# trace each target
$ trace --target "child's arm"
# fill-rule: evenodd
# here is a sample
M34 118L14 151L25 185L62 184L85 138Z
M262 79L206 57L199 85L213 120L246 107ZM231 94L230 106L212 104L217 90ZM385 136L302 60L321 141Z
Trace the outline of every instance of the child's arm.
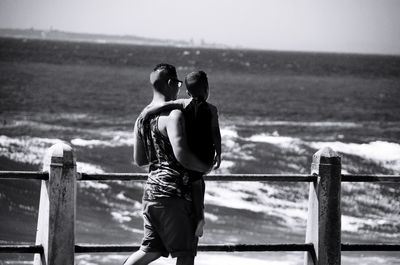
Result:
M219 125L217 108L215 106L211 105L212 115L211 123L212 135L214 146L216 151L216 155L214 161L215 166L214 169L218 169L221 163L221 137Z
M149 106L142 111L141 116L142 116L144 121L148 120L150 116L162 113L162 112L171 110L176 109L184 109L186 106L186 100L184 99L179 99L172 101L168 101L161 104L153 105Z
M205 223L204 216L204 196L205 184L203 178L201 178L191 183L193 184L192 185L192 197L193 205L195 216L196 229L195 234L197 237L201 237L203 234L203 227Z

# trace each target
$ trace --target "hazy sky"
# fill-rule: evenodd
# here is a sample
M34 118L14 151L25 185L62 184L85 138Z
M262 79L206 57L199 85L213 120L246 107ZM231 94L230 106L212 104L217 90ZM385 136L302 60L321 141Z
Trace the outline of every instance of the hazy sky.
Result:
M17 28L54 29L74 32L131 35L156 38L186 40L193 39L198 42L202 39L209 43L216 43L263 49L344 52L371 53L400 54L400 0L196 0L67 0L0 0L0 28Z

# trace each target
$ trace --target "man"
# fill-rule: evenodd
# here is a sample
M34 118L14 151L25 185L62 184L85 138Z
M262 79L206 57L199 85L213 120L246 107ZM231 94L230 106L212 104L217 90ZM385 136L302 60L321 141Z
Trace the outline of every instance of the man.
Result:
M193 213L191 198L191 184L188 176L187 169L203 172L210 170L211 166L202 162L189 151L185 134L185 125L183 115L180 110L171 110L152 117L149 121L143 122L142 115L137 119L134 129L134 162L140 166L149 165L149 175L144 189L143 202L144 236L140 249L131 255L124 264L129 265L146 265L162 256L168 256L177 257L177 265L193 265L197 247L197 238L195 234L195 224L192 217ZM158 64L150 75L150 81L153 86L153 99L148 107L161 104L164 102L176 99L182 82L178 80L175 67L168 64Z

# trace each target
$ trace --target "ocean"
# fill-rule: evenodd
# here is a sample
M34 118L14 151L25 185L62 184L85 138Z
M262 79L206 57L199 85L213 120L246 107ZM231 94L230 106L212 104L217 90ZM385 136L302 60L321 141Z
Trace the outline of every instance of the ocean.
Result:
M0 38L0 170L40 170L45 150L61 140L70 143L76 153L78 171L91 173L104 172L145 172L132 164L132 131L135 120L140 111L152 99L148 73L161 61L176 65L180 79L190 72L201 69L208 74L210 89L209 101L218 107L222 137L223 163L215 173L310 173L311 157L319 149L328 145L342 156L342 173L361 174L400 174L400 57L392 56L311 53L130 45ZM305 239L308 187L307 183L208 182L206 189L206 225L201 244L244 243L303 243ZM141 201L143 182L102 181L80 181L78 185L76 237L77 244L139 244L142 237ZM400 184L342 183L342 243L400 243ZM35 239L40 182L32 180L0 180L0 244L33 243ZM247 264L302 265L303 253L210 253L200 252L196 260L199 265L224 264ZM400 264L400 252L342 252L342 264ZM76 265L122 264L128 253L76 255ZM0 254L0 264L31 264L32 255ZM173 259L162 259L153 264L174 264ZM179 97L187 97L183 86Z

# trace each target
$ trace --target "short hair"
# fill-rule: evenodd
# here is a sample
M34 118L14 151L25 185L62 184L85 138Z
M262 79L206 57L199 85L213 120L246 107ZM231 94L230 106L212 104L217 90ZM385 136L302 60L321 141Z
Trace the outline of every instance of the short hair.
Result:
M150 82L157 91L159 86L163 81L170 79L168 78L175 77L176 79L177 75L176 68L172 65L165 63L161 63L157 65L156 65L150 75Z
M176 68L172 65L165 63L161 63L157 65L156 65L153 71L162 71L169 77L177 77L177 75Z
M203 71L199 70L201 71L197 71L189 73L185 78L185 83L188 91L192 96L196 96L198 95L198 91L202 91L202 89L206 89L208 86L208 81L207 74Z

